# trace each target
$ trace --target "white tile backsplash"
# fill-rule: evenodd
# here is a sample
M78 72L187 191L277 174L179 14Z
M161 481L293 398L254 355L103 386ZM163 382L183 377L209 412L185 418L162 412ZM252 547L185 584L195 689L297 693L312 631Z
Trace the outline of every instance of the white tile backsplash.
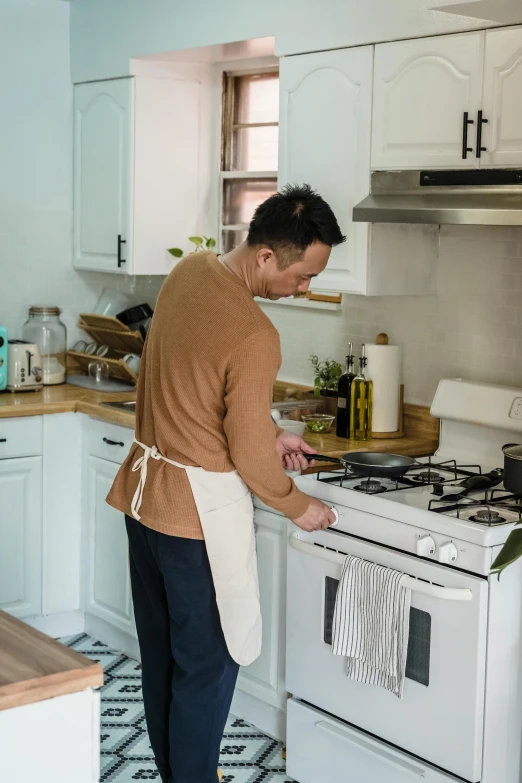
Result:
M463 377L467 379L522 387L522 228L508 227L443 226L441 230L436 295L413 297L376 297L344 296L342 312L308 311L282 306L267 305L263 308L281 333L283 363L279 377L298 383L312 383L313 374L309 361L310 353L317 353L322 359L331 356L342 362L348 340L353 340L358 353L361 342L373 342L380 331L388 333L391 342L403 345L403 376L406 400L413 403L429 405L441 377Z

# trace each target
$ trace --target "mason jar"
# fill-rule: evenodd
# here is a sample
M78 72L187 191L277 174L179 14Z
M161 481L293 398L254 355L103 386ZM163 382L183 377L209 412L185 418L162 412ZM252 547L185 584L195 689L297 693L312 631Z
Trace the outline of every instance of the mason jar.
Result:
M43 385L50 385L64 384L66 377L66 327L60 320L61 310L55 306L32 306L29 311L29 317L22 329L22 335L23 339L38 346L41 355L42 363Z

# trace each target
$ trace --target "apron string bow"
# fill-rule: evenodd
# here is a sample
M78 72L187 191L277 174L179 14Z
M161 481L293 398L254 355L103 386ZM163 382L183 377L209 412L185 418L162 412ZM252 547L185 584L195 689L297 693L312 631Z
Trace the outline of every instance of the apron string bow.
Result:
M135 462L132 468L132 472L140 471L139 481L131 504L131 509L133 517L139 521L141 518L138 512L141 506L147 477L147 466L150 458L158 460L162 459L162 456L155 445L149 447L134 439L134 442L142 448L144 453Z

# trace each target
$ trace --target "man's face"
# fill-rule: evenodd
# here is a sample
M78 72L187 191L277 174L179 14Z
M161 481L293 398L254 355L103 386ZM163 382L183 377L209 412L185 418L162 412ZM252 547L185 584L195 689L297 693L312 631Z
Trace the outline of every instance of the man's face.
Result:
M268 299L273 300L306 292L310 286L311 280L324 270L330 257L331 247L320 242L313 242L306 250L299 261L283 270L277 269L277 256L270 250L263 249L259 254L264 254L261 266L261 271Z

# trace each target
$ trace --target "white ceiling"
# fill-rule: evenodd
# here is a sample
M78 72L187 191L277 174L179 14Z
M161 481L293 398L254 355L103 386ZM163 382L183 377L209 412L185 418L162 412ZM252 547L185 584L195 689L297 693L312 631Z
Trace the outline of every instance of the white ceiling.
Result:
M433 6L433 10L474 18L481 19L492 22L509 25L522 23L522 0L460 0L457 2L448 3L446 0L445 4Z

